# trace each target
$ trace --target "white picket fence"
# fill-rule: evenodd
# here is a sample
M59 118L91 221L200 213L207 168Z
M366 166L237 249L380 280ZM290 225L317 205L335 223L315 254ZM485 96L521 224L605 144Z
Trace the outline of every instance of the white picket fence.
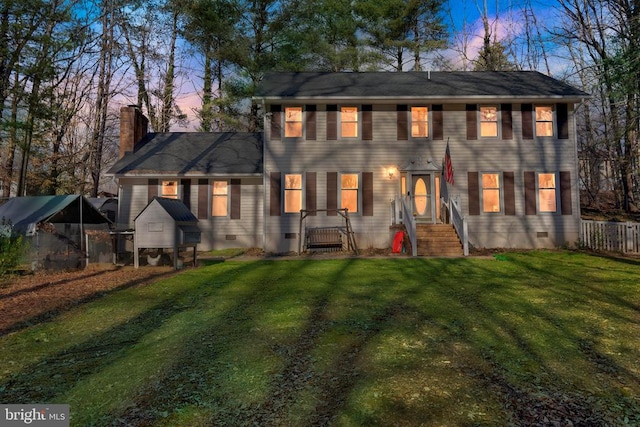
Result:
M588 249L599 251L606 251L628 253L640 253L640 223L628 222L613 222L601 221L581 220L581 244Z

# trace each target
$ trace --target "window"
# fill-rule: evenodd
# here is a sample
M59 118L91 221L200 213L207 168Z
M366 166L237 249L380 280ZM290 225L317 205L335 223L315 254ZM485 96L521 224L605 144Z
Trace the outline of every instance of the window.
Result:
M227 181L212 181L212 216L217 217L226 217L228 213L228 185Z
M303 128L302 123L302 107L285 107L285 137L302 137Z
M341 203L340 208L347 209L349 213L354 213L358 212L359 174L342 174L340 183Z
M168 198L177 199L178 197L178 181L162 181L162 184L161 197Z
M284 199L284 213L299 213L302 208L302 174L285 174Z
M497 106L480 106L480 135L483 137L498 137L498 113Z
M553 110L551 106L535 106L536 124L536 136L540 137L543 136L553 136Z
M428 131L428 107L411 107L411 136L416 138L429 136Z
M341 107L341 137L358 137L358 107Z
M556 184L556 173L539 173L537 179L538 189L539 211L542 212L557 212Z
M500 195L500 175L497 173L482 173L482 200L483 212L501 212Z

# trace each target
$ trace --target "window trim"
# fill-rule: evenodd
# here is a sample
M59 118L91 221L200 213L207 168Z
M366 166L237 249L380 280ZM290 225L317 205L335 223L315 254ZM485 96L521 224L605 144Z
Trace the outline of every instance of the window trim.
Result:
M209 193L211 198L209 203L210 209L210 217L215 218L230 218L230 180L226 179L211 179L209 182L210 189ZM222 195L218 195L214 194L214 189L215 187L214 182L226 182L226 193L224 196L226 199L226 215L214 215L214 200Z
M537 138L554 138L556 135L556 125L557 121L556 117L555 104L533 104L533 126L534 136ZM551 120L538 120L538 108L543 108L544 106L550 109ZM551 135L538 135L538 123L550 123Z
M500 104L479 104L477 108L478 120L478 137L482 139L501 139L501 113ZM483 116L482 111L483 108L495 108L496 114L495 121L483 120ZM496 131L495 135L483 135L482 128L482 123L495 123Z
M283 108L282 118L283 122L282 124L283 132L283 140L300 140L304 139L305 135L305 115L306 111L304 105L284 105ZM300 109L300 121L287 121L287 109ZM288 123L299 123L300 129L300 135L292 136L287 135Z
M356 198L357 196L356 205L357 210L356 212L349 210L348 212L349 214L362 215L363 209L362 203L363 195L363 184L362 180L363 178L361 172L338 172L337 201L338 209L344 209L342 201L342 194L343 190L342 181L342 177L346 175L353 175L357 176L358 184L356 189Z
M282 185L281 183L282 191L282 215L300 215L300 210L305 208L305 173L301 172L282 172ZM286 205L287 193L292 191L300 191L300 209L294 212L290 212L286 210ZM296 189L286 189L287 184L286 177L289 175L300 175L300 188Z
M177 200L181 200L181 187L180 180L176 179L160 179L159 182L159 193L160 197L172 199ZM172 182L176 185L175 195L166 195L164 191L165 187L165 183L169 183Z
M561 201L559 198L560 194L559 193L559 172L539 172L535 171L536 206L537 214L550 215L555 215L561 213L560 208ZM552 188L554 192L555 207L555 211L544 210L544 212L541 208L542 204L541 203L540 190L548 190ZM554 187L540 187L540 175L553 175L554 179Z
M421 141L428 140L432 138L432 128L431 130L432 122L432 109L430 105L424 104L413 104L408 106L408 136L410 140L416 141L421 140ZM413 136L413 126L414 122L413 117L413 108L425 108L426 110L425 120L422 122L426 122L426 136Z
M504 214L504 181L503 176L501 172L479 172L480 200L480 210L482 214L487 214L491 215L496 214ZM497 211L491 211L485 210L485 190L498 190L498 201L499 205ZM498 180L498 187L485 187L483 177L486 175L496 175Z
M338 139L358 140L362 138L362 106L358 104L346 104L342 105L338 105L338 116L337 120L338 134ZM355 122L356 134L355 136L344 136L343 127L343 108L355 108L356 110L355 114L356 120ZM348 123L355 123L353 122L345 122Z

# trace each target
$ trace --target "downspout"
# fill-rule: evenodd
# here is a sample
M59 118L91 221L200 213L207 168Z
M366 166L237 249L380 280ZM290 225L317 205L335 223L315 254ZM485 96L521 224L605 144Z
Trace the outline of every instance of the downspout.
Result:
M262 133L263 145L262 152L263 150L263 161L262 159L263 172L262 176L263 180L263 218L262 222L263 226L262 235L262 247L263 253L266 253L267 231L267 222L268 218L267 213L267 207L268 203L267 196L267 180L266 159L266 147L267 143L266 132L267 132L266 127L267 122L266 111L266 105L265 100L266 99L262 98L263 122L263 129Z

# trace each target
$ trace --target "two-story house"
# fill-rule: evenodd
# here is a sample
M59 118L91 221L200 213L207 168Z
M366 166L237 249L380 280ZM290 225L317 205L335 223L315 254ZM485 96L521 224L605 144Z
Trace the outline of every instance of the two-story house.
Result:
M456 214L465 218L469 244L476 247L536 248L575 243L578 239L580 219L574 109L588 94L539 72L495 72L315 73L267 73L253 98L264 111L264 134L228 134L187 133L145 134L135 130L145 119L132 109L124 108L121 133L121 158L111 170L120 183L119 224L128 227L153 195L181 198L198 216L203 234L203 249L236 246L258 246L269 252L297 251L301 232L301 209L309 211L304 227L332 227L342 223L337 210L346 207L359 247L385 248L391 246L393 222L437 224L452 215L450 200L455 200ZM445 168L444 159L448 148L451 168ZM447 183L442 172L449 171Z

